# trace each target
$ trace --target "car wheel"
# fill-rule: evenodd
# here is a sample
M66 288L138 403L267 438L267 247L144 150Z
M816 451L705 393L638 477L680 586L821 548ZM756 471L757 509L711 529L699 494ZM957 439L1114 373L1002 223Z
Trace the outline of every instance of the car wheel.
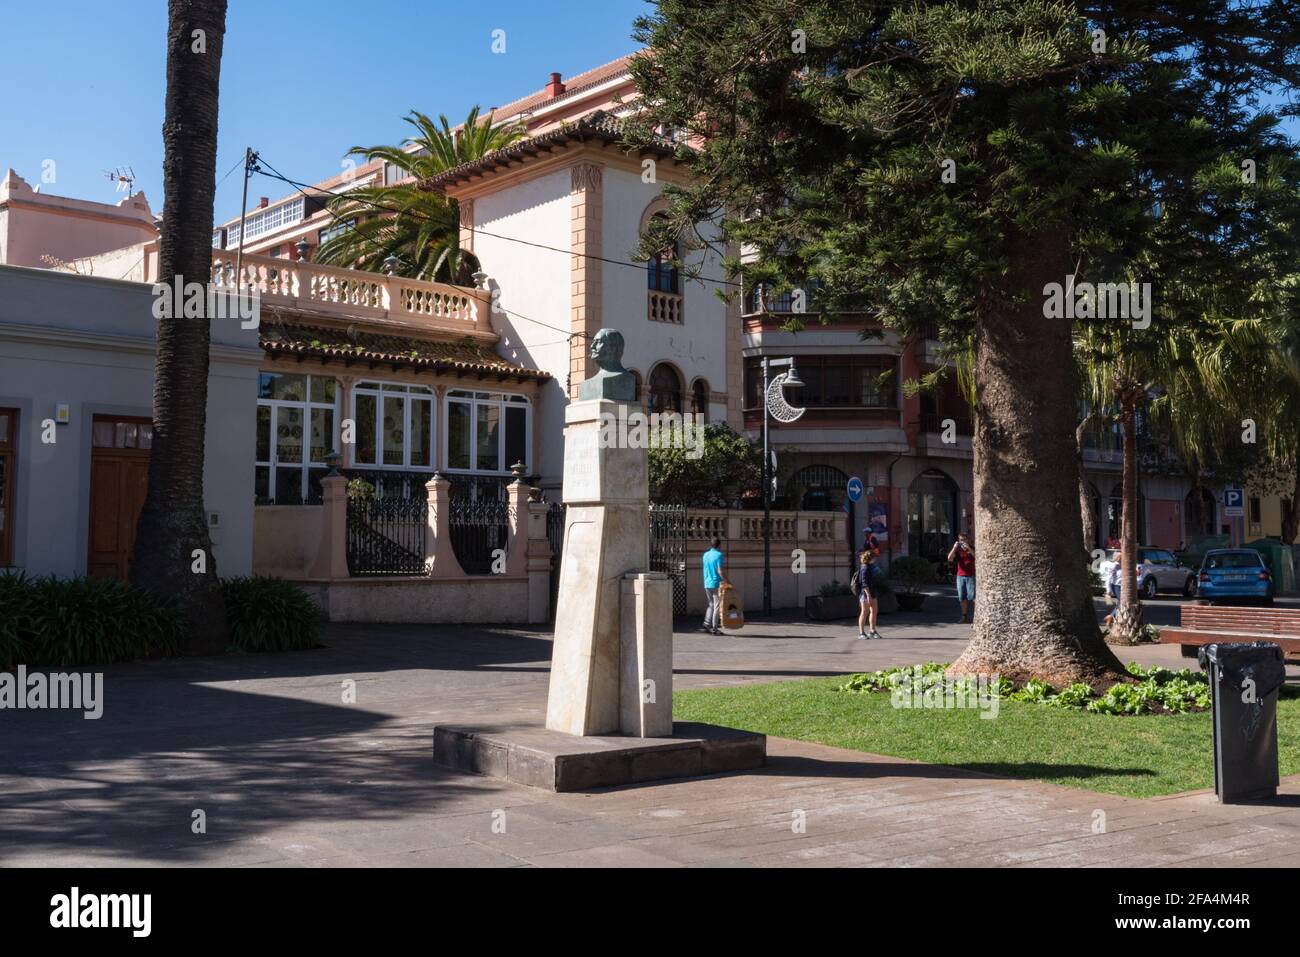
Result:
M1191 598L1195 597L1197 593L1197 578L1194 576L1188 576L1184 585L1183 592L1184 597Z
M1157 594L1157 583L1154 576L1149 576L1143 583L1141 589L1141 594L1144 599L1150 600L1156 598Z

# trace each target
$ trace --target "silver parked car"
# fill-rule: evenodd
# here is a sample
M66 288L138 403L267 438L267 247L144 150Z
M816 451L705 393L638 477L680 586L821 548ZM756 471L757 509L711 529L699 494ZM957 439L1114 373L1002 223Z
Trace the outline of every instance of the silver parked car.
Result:
M1139 594L1143 599L1154 599L1158 592L1179 593L1186 597L1194 597L1197 592L1197 576L1196 571L1178 563L1170 550L1147 546L1138 548L1138 565L1136 572ZM1108 578L1110 568L1117 560L1118 550L1107 550L1107 555L1098 568L1103 584Z

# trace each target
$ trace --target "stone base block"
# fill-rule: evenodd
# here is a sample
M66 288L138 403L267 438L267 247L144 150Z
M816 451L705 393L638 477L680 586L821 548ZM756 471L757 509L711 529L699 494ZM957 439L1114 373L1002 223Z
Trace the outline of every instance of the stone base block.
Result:
M697 723L674 722L672 737L575 736L532 725L443 725L434 728L434 761L440 765L556 792L576 791L677 778L749 770L764 766L766 758L765 735Z

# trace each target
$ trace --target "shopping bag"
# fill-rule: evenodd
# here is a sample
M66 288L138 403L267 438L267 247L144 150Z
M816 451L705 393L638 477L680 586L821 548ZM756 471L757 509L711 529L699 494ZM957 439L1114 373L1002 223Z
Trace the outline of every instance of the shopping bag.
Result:
M735 587L729 584L723 584L720 588L719 599L722 605L722 627L729 629L741 629L745 624L741 597Z

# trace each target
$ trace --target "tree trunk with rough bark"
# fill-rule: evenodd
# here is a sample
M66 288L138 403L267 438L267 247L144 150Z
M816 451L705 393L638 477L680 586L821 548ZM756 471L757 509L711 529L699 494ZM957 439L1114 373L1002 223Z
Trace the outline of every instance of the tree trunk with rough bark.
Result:
M999 288L990 288L977 305L974 378L977 385L974 444L974 493L977 597L973 640L949 670L950 674L997 674L1018 682L1037 677L1059 687L1081 680L1098 686L1124 678L1122 666L1100 636L1085 566L1079 559L1082 526L1078 500L1076 376L1069 319L1044 317L1043 294L1045 283L1062 282L1071 270L1069 230L1054 226L1034 234L1017 236L1010 245L1011 268Z
M1129 383L1116 391L1120 404L1123 441L1123 509L1121 525L1121 598L1111 624L1110 634L1113 640L1136 642L1141 636L1143 619L1136 575L1138 542L1137 537L1137 466L1136 407L1143 392Z
M138 521L130 580L159 599L177 603L185 623L181 649L189 655L224 651L228 639L227 622L204 509L203 480L210 335L210 316L186 318L176 302L158 322L152 442L145 501ZM169 0L168 12L164 157L164 216L161 233L159 282L171 284L197 283L206 290L210 277L220 70L227 0Z

